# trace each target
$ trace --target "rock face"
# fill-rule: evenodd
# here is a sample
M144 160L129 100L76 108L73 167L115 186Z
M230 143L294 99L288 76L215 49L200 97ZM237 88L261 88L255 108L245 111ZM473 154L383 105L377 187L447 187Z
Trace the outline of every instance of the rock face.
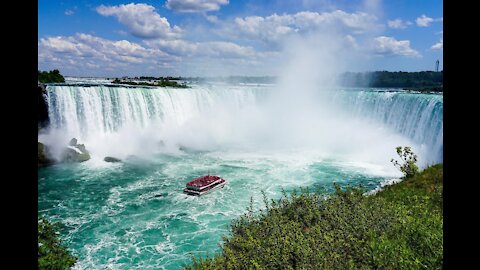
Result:
M114 157L110 157L108 156L104 158L104 161L108 162L117 163L115 162L120 162L123 160Z
M86 161L90 159L90 155L83 144L77 144L77 139L73 138L65 149L62 154L62 161L67 162L82 162Z
M54 163L54 160L48 157L48 149L43 143L39 142L38 143L38 157L37 159L38 167L46 166L50 165Z
M38 103L37 110L37 115L38 129L40 129L48 126L49 124L48 107L47 103L45 99L46 92L44 86L45 85L38 83L37 94Z
M77 140L76 138L72 138L69 143L68 145L71 146L76 146L78 141Z

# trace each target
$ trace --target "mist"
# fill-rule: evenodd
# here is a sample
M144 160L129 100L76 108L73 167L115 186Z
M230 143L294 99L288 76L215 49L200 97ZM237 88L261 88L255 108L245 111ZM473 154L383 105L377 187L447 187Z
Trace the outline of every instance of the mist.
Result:
M58 159L64 145L74 136L96 157L112 156L123 158L133 155L147 156L164 153L181 155L189 151L267 151L272 152L293 151L314 151L321 157L364 164L373 164L394 171L389 159L396 157L395 146L411 146L418 155L420 166L426 166L429 149L379 122L352 114L338 102L331 101L339 87L338 80L340 74L367 65L368 52L355 50L357 39L334 27L330 27L291 36L282 43L282 58L278 67L278 81L271 90L248 89L222 85L214 86L194 85L192 89L120 89L106 90L102 88L79 89L67 88L55 90L56 99L49 99L51 117L55 118L53 126L39 134L39 140L52 147L52 154ZM368 9L375 9L374 1L368 1ZM259 92L268 92L264 98L259 98Z

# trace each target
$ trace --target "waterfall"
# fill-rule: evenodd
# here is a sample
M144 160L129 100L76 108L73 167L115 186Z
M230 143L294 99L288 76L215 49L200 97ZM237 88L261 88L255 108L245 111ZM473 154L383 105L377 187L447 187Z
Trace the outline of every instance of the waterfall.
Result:
M61 128L65 129L67 133L85 138L93 134L111 133L116 131L124 125L133 124L144 127L155 121L173 120L178 124L182 124L191 116L210 109L217 103L227 103L231 106L238 107L255 101L255 92L242 89L215 90L207 89L136 88L101 86L47 86L47 102L49 110L49 116L52 128L56 129Z
M411 139L415 142L429 149L429 156L428 163L443 162L443 96L436 94L427 94L400 92L357 91L338 91L334 97L335 102L341 103L348 110L354 115L360 116L364 118L379 122L399 133Z
M122 155L118 149L123 147L126 152L132 151L141 144L143 148L157 147L159 141L176 138L178 143L189 140L199 145L208 140L212 140L219 144L223 143L224 137L232 137L251 136L242 142L252 141L252 136L258 136L259 132L247 132L247 126L257 121L257 127L265 126L265 122L259 122L258 108L263 106L265 100L276 91L275 86L233 85L222 84L218 85L195 85L189 89L123 87L103 85L49 85L46 89L46 101L48 105L50 122L49 131L41 135L44 141L67 141L73 137L88 143L87 147L100 149ZM328 103L336 104L353 119L361 119L366 123L375 123L407 138L421 147L429 150L425 162L430 163L441 162L443 158L443 96L439 95L398 92L336 90L327 92L323 97L328 99ZM106 150L109 141L117 145ZM137 140L136 146L128 146L132 140ZM146 143L152 136L157 142Z

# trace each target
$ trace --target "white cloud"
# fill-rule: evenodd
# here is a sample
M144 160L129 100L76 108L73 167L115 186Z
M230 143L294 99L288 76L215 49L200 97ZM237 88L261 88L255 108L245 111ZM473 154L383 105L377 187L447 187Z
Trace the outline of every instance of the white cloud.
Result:
M358 46L356 39L352 36L350 35L346 35L344 39L345 39L345 42L352 48L357 49L359 48L359 44Z
M182 60L174 64L175 68L182 71L180 75L185 76L222 76L248 74L248 75L261 74L270 74L272 66L271 63L281 56L278 52L270 51L256 51L253 47L240 45L233 42L221 41L215 41L197 42L182 40L183 39L173 40L158 39L154 40L147 40L144 42L148 47L157 48Z
M431 49L436 50L443 50L443 38L441 38L440 41L432 46L431 45Z
M66 9L64 12L65 15L68 16L74 15L76 11L78 8L79 7L75 6L74 7L70 9Z
M110 40L83 33L78 33L72 36L58 36L41 38L38 43L38 54L39 68L48 69L56 68L67 71L67 75L76 74L87 74L102 75L109 74L113 76L130 75L134 73L139 75L154 74L161 74L162 70L175 70L182 66L188 70L190 64L195 64L200 74L202 63L221 71L223 66L225 73L232 70L240 72L248 67L257 66L263 63L257 60L279 56L268 52L257 53L253 47L239 45L235 43L222 41L192 42L180 39L146 39L142 45L125 40Z
M436 33L437 34L438 34L442 36L440 39L440 41L433 45L432 45L430 49L435 50L443 50L443 30Z
M373 51L378 55L397 55L411 57L421 57L420 53L410 47L410 40L397 40L392 37L381 36L374 39L374 44Z
M212 23L218 23L219 21L218 17L213 15L208 15L204 17L208 20L206 21L208 21Z
M125 40L114 41L105 39L87 34L78 33L73 36L61 36L41 38L38 43L38 55L39 65L51 65L60 68L66 68L72 70L76 69L81 70L86 67L102 69L115 68L126 69L134 65L158 65L163 61L175 61L176 58L169 55L159 49L150 48L146 48L138 44Z
M341 10L337 10L332 12L319 13L315 12L300 12L293 14L286 14L280 15L274 14L266 17L256 16L250 16L242 18L235 18L234 25L227 29L230 34L239 37L245 37L254 40L258 40L267 43L278 42L289 35L294 34L299 34L322 29L329 31L333 28L337 30L346 32L352 34L361 34L376 29L380 26L376 24L377 18L364 12L348 13Z
M416 19L416 22L417 26L422 27L427 27L435 20L432 18L428 17L424 14L422 15ZM443 18L442 19L443 21Z
M408 27L408 26L412 24L412 22L408 21L404 21L398 18L394 20L389 20L387 23L390 28L397 29L404 29Z
M183 40L163 40L160 39L156 40L146 41L146 44L152 47L160 48L161 50L173 55L185 57L199 57L222 58L250 58L258 56L252 47L246 47L230 42L219 41L199 42L190 42Z
M65 10L64 14L67 16L70 16L74 14L75 12L72 10L69 9Z
M138 4L130 3L132 4L113 6L106 6L102 5L96 8L96 11L103 16L115 16L121 24L125 25L132 35L137 37L146 39L159 38L178 38L182 31L178 26L171 27L167 19L161 16L156 12L154 7L146 4Z
M229 2L229 0L166 0L166 7L175 11L180 12L200 12L215 11L219 10L221 5L227 5Z

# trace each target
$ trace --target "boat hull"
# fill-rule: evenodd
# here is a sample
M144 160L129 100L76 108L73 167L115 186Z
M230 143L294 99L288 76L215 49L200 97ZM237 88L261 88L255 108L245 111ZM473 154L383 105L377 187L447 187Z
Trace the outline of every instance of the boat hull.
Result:
M198 191L186 188L183 189L184 193L188 194L189 195L197 196L201 196L209 193L224 187L226 183L227 182L222 182L224 183L219 183L219 184L212 187L213 188L209 188L206 190Z

